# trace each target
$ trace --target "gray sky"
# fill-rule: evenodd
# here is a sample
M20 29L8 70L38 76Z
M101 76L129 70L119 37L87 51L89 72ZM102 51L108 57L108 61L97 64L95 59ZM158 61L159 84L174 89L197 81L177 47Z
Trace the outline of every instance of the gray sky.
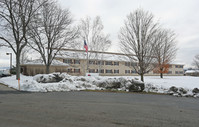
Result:
M79 19L89 16L92 18L96 16L101 16L102 21L104 26L104 32L110 34L111 38L112 44L113 45L109 51L113 51L115 52L119 51L118 43L118 39L117 37L119 30L123 25L127 15L132 12L138 8L141 8L154 14L155 18L161 23L163 27L173 29L177 35L177 40L179 49L174 63L185 64L186 67L191 66L192 60L196 54L199 54L199 7L198 9L199 4L199 0L57 0L63 8L69 8L73 16L76 23L77 23ZM3 52L0 48L0 66L9 65L9 57L5 55L5 51Z

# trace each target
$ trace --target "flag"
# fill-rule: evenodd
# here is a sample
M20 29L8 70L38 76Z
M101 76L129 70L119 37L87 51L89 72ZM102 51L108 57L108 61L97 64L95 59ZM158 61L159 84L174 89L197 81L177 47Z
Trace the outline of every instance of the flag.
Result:
M86 41L84 39L84 47L86 50L87 53L88 51L88 47Z

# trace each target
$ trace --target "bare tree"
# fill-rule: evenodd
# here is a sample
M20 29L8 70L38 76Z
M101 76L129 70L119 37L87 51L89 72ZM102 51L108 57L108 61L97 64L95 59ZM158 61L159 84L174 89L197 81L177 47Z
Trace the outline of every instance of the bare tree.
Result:
M126 54L130 61L137 63L138 64L133 64L133 67L137 73L141 76L141 80L144 81L144 74L147 73L153 69L153 67L151 66L154 61L154 56L153 58L154 50L154 36L157 31L158 27L158 24L154 22L154 17L151 13L143 11L144 10L138 9L135 12L131 13L127 16L127 20L125 20L125 25L121 29L119 35L120 45L122 52Z
M78 29L75 29L72 25L72 19L70 11L68 9L66 10L61 9L61 7L57 5L57 3L53 1L49 0L49 1L44 4L43 4L38 13L39 14L35 16L36 21L28 26L32 29L29 33L30 38L31 42L29 43L30 47L31 47L40 54L46 67L46 73L49 73L49 69L52 62L56 55L60 50L61 49L65 47L68 47L73 44L74 39L77 37L78 33Z
M92 21L90 17L86 17L85 19L81 19L80 26L79 24L80 28L80 35L82 40L85 39L89 47L89 50L94 51L104 51L108 49L111 44L111 42L109 38L109 37L108 33L106 36L103 32L104 27L102 23L101 19L98 15L97 17L95 17L93 21Z
M29 61L30 59L28 55L31 49L26 47L25 49L24 47L21 53L20 62L20 64L23 64Z
M196 69L199 69L199 55L196 55L193 60L193 61L192 65L195 66Z
M157 73L160 73L160 77L163 78L163 73L167 73L167 72L169 69L169 65L175 57L176 55L177 50L176 45L176 37L174 32L170 30L160 29L155 36L155 38L154 40L156 44L155 43L154 52L154 56L156 56L156 60L155 68Z
M111 42L109 38L109 34L104 34L103 30L104 28L103 24L102 23L101 18L98 16L93 19L92 21L90 17L86 17L85 19L81 19L79 27L80 29L80 35L79 42L82 42L80 45L84 44L83 43L83 39L84 41L85 39L88 46L88 49L91 51L106 51L111 46ZM97 64L100 57L102 60L102 53L101 55L98 53L89 53L88 59L89 58L90 60L91 56L93 59L97 59ZM100 64L99 65L100 67Z
M4 41L6 45L10 47L12 49L16 56L16 70L17 76L16 74L16 79L19 79L20 77L20 57L22 50L27 44L28 39L26 37L28 29L28 26L31 22L33 18L34 13L36 12L40 5L38 4L37 0L0 0L0 27L1 31L5 31L0 34L0 39Z
M7 46L6 44L3 44L3 42L0 42L0 47Z

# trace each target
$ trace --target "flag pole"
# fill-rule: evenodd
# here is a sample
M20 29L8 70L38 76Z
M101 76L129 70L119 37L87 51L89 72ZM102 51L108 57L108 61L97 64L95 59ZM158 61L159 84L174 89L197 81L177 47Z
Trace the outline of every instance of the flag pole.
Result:
M88 50L87 52L87 74L88 72Z
M87 46L86 41L84 37L84 48L86 49L87 55L87 67L86 71L87 71L86 73L88 73L88 65L89 64L88 57L88 44Z

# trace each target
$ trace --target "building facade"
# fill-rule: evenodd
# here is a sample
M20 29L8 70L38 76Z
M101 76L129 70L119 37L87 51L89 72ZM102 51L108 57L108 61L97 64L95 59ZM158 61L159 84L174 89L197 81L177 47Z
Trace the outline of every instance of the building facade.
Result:
M21 73L28 76L33 76L37 74L45 74L46 72L46 66L45 66L43 61L41 60L32 60L34 61L30 61L25 63L21 65ZM65 64L62 62L54 60L52 63L52 65L50 67L50 73L57 72L67 72L68 64Z
M88 56L89 56L87 61L87 54L82 50L69 50L71 51L66 51L62 52L62 55L58 55L55 60L58 60L69 65L67 68L67 72L71 75L81 76L85 76L87 72L88 73L99 73L100 76L134 76L138 75L136 71L134 70L133 66L137 65L136 64L136 63L129 62L128 58L123 54L119 53L101 52L90 52ZM184 73L183 69L183 65L179 64L170 64L168 73L167 73L163 75L174 76L182 76ZM154 73L156 72L152 71L144 75L152 75L150 76L157 75L161 75L158 73Z
M67 49L66 51L62 51L59 55L58 53L57 56L50 67L50 73L57 72L65 72L71 75L80 76L84 76L87 74L96 74L102 76L136 76L138 75L136 71L134 70L133 66L137 66L137 63L135 63L129 62L129 60L124 54L118 53L103 52L89 51L87 60L87 53L83 50L75 50ZM21 72L25 75L29 75L44 74L45 72L45 68L44 64L42 60L34 60L21 65ZM184 71L183 66L182 64L170 64L168 73L167 73L163 75L170 76L180 76L184 75ZM146 74L144 75L153 76L161 75L153 70Z

